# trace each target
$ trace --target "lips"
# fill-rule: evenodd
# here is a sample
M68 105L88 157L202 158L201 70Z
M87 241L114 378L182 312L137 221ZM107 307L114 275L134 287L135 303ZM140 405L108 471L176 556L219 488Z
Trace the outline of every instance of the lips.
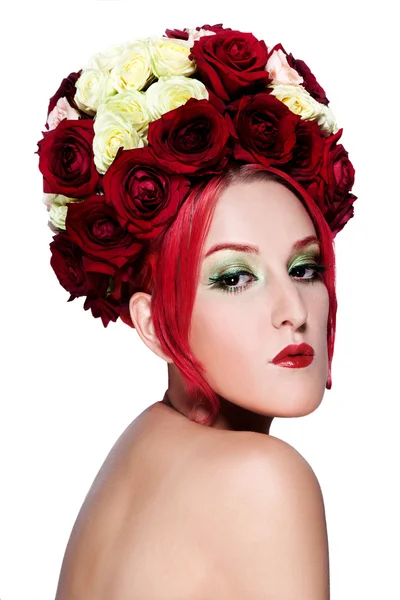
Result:
M293 363L310 364L314 355L314 349L309 345L305 343L301 343L300 345L290 345L285 347L282 351L277 354L271 362L277 364L284 362L289 363ZM292 357L299 357L296 359L290 357Z

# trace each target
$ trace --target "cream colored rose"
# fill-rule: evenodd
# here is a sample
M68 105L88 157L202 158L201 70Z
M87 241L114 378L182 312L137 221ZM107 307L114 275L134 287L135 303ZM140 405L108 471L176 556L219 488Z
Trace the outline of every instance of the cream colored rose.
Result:
M118 93L99 106L96 119L100 117L105 113L110 113L116 116L121 116L125 120L129 121L136 130L141 136L147 136L148 124L151 119L147 106L146 96L144 92L133 90L131 91Z
M79 113L72 107L70 105L65 97L63 97L58 99L56 106L53 109L48 115L47 124L50 130L55 129L61 121L65 119L69 119L76 120L80 118Z
M65 205L70 202L79 201L76 199L67 197L61 194L57 194L45 193L43 195L43 202L46 206L49 211L52 204L53 205Z
M191 79L184 76L172 76L170 77L161 77L157 82L153 84L145 91L148 110L151 116L152 120L158 119L161 115L186 103L192 97L198 99L209 99L209 94L204 84L196 79Z
M293 113L297 114L304 120L309 120L316 121L324 133L329 134L337 130L337 128L333 114L330 108L323 104L318 102L300 85L290 85L272 84L268 86L272 90L271 93L286 105Z
M273 52L269 58L267 63L265 69L270 75L273 84L283 84L285 85L290 84L299 85L303 83L303 79L296 70L289 66L285 55L282 50L278 49Z
M81 199L67 197L61 194L53 194L45 193L43 196L43 202L46 206L49 213L49 220L53 226L59 229L65 229L65 221L67 213L68 203L81 202Z
M100 103L101 103L110 95L116 94L108 73L99 69L88 69L83 71L76 83L77 90L74 99L79 108L86 113L93 116L96 112Z
M105 71L110 71L117 63L128 45L127 43L123 44L118 44L108 47L105 51L97 53L90 58L87 65L86 65L85 69L99 69Z
M147 40L137 40L136 42L130 43L125 45L124 51L112 69L110 73L113 85L117 92L122 92L135 90L140 91L150 82L154 79L151 67L151 56Z
M67 205L51 204L49 212L49 219L53 226L59 229L66 230L65 222L68 208Z
M339 130L336 121L335 117L332 111L329 106L323 105L322 111L317 121L318 124L321 130L328 135L335 133Z
M94 160L98 172L104 174L112 163L120 147L127 149L142 147L145 145L143 140L132 124L130 119L124 113L117 115L110 111L102 111L101 115L96 117L94 124L94 130L95 134L93 142Z
M165 76L178 76L176 75L188 76L192 75L196 69L196 63L188 59L191 49L192 43L185 40L163 37L159 38L150 38L149 45L152 62L152 69L157 78Z

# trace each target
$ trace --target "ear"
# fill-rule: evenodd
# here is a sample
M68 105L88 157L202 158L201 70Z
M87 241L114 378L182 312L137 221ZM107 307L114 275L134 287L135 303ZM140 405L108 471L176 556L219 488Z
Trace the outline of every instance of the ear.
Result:
M129 303L130 316L138 334L147 347L164 360L169 363L173 363L173 361L162 349L154 328L151 312L151 295L143 292L137 292L131 296Z

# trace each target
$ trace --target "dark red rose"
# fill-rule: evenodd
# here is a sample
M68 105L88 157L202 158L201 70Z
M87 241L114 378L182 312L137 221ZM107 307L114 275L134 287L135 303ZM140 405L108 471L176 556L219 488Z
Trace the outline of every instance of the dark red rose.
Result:
M187 30L171 29L166 29L165 33L166 37L179 39L188 40L189 35ZM196 30L199 31L202 29L210 31L217 32L231 30L230 28L224 28L222 24L219 24L211 26L209 25L204 25L200 27L196 27Z
M196 175L217 174L222 172L226 164L231 151L228 146L229 132L224 118L212 105L208 100L198 100L191 97L185 104L164 114L158 119L149 123L148 137L149 147L157 163L168 173L192 174Z
M300 181L305 180L310 180L320 169L323 158L325 143L325 139L318 125L312 121L307 121L300 119L296 128L296 142L292 151L292 159L284 166L284 170L288 172L293 178Z
M166 29L165 32L165 36L169 38L188 40L189 36L188 32L184 30L174 29Z
M120 226L115 209L106 202L104 195L90 195L81 203L69 203L66 220L66 231L73 241L80 246L86 256L97 261L103 261L116 267L120 267L133 258L141 251L142 245L138 243L132 234Z
M154 280L157 258L156 253L144 251L133 263L127 264L117 272L115 280L115 285L112 297L119 300L120 308L120 319L131 327L135 327L130 317L129 304L130 299L133 294L139 291L143 291L147 293L151 294Z
M82 257L82 251L80 247L74 243L66 233L60 233L53 236L53 240L50 244L51 256L50 263L61 285L71 294L68 302L80 296L87 295L90 288L90 283L83 266Z
M120 225L136 235L137 239L154 239L170 224L176 215L190 186L189 180L181 175L169 175L160 168L159 160L152 155L149 147L120 151L103 178L103 184L107 200L115 209Z
M57 91L52 97L49 102L47 114L47 117L52 110L53 110L57 103L58 99L65 97L70 105L78 111L79 111L79 107L75 104L74 98L76 91L76 82L81 75L82 71L78 72L72 72L68 77L63 79Z
M296 130L300 117L289 110L286 105L273 96L267 93L260 93L253 96L246 96L228 105L226 118L232 135L235 139L234 154L235 159L250 162L257 162L267 166L284 164L292 159L292 152L296 142Z
M59 123L55 129L43 133L43 139L38 142L39 168L44 178L44 192L60 194L75 198L81 198L94 192L100 180L100 176L95 167L92 146L94 136L93 121L85 120L69 120L65 119Z
M289 66L293 68L303 77L303 81L302 85L309 93L314 99L323 104L328 105L329 101L324 90L317 81L315 77L305 62L299 59L295 59L292 54L287 55L287 59Z
M199 31L203 29L204 30L213 31L211 32L218 33L224 31L232 31L232 29L230 28L225 28L222 23L211 26L211 25L206 24L201 26L197 26L195 29Z
M342 144L332 147L328 157L328 163L331 167L331 176L334 183L334 189L333 198L340 198L348 194L354 185L355 174L355 170L348 157L348 153L345 149Z
M358 198L354 194L350 193L343 198L341 204L341 208L339 209L336 207L336 212L332 211L326 217L328 221L334 238L338 232L341 231L346 224L354 215L354 208L353 203Z
M310 181L305 186L307 190L313 197L321 209L335 236L342 229L347 222L354 214L354 209L353 204L357 197L350 193L354 183L355 171L353 166L348 157L348 153L342 145L337 143L341 136L343 129L325 139L325 143L322 166L317 175Z
M254 93L265 88L269 81L269 76L265 68L268 56L268 51L264 41L259 41L253 34L230 30L224 30L213 35L205 36L194 42L189 58L195 61L197 66L196 77L202 81L217 96L226 102L236 98L240 95L246 93Z
M118 303L110 297L102 297L94 293L90 293L87 297L84 303L84 309L86 310L90 309L94 318L101 318L104 327L107 327L110 321L115 322L120 315L120 307Z
M285 55L288 63L291 68L295 69L300 76L303 77L303 83L301 84L310 94L314 99L323 104L328 105L329 101L326 96L324 89L320 86L315 77L305 62L299 59L295 59L292 54L288 54L280 43L274 46L270 51L268 57L268 59L275 50L281 50Z

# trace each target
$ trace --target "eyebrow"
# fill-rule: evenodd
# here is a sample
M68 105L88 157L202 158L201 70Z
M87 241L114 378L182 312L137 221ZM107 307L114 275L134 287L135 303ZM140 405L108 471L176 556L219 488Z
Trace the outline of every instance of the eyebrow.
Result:
M247 244L229 243L220 243L212 246L205 255L204 258L206 258L210 255L218 251L228 249L234 250L236 251L254 254L260 254L259 246ZM295 242L292 246L292 251L297 250L304 247L314 243L320 246L319 240L316 236L312 235L301 239Z

